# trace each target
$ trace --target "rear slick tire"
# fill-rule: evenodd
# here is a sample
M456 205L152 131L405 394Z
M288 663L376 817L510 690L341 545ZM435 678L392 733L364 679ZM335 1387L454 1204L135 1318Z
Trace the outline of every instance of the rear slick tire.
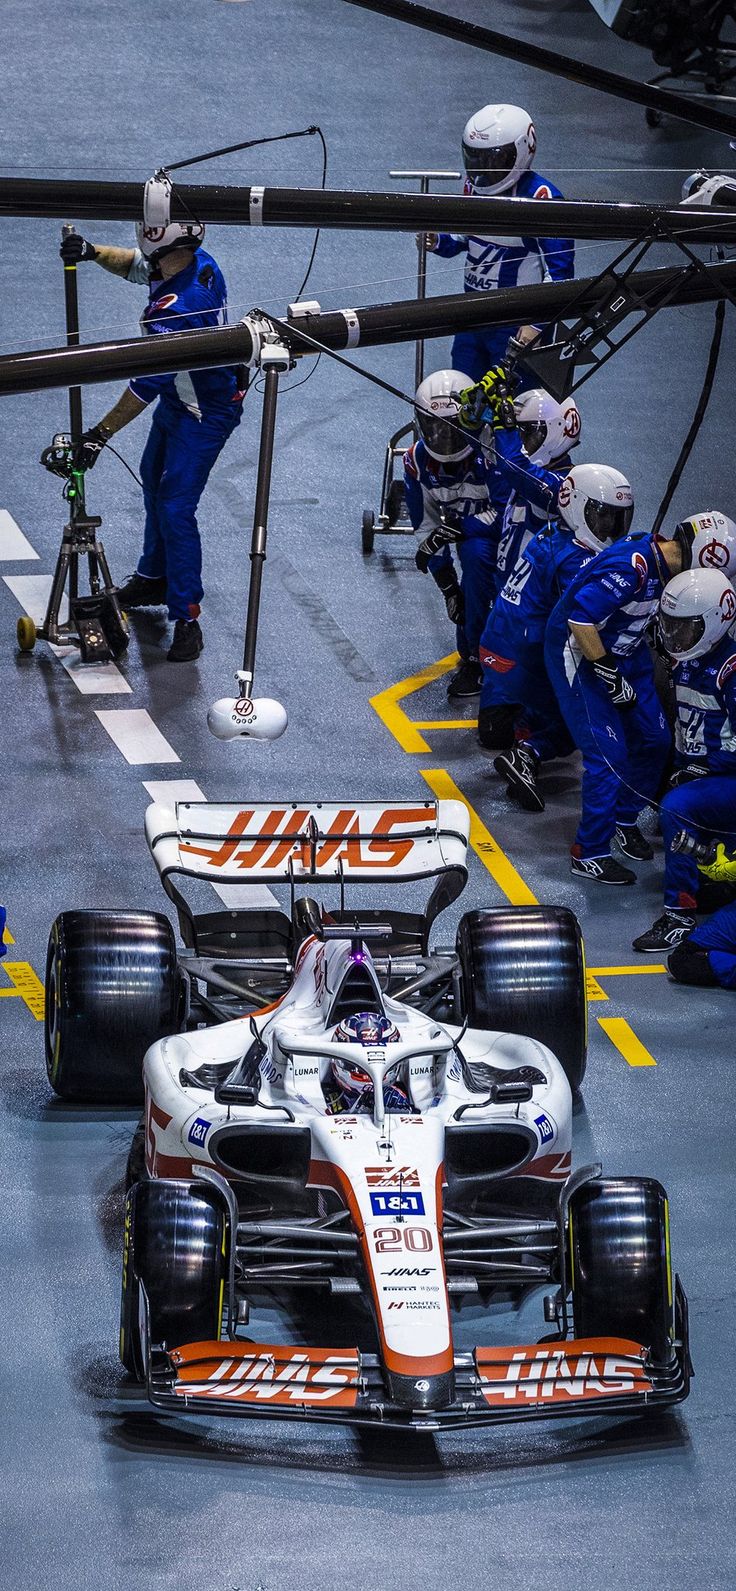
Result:
M471 1027L502 1031L535 1039L550 1048L562 1066L573 1094L580 1089L587 1064L587 1008L584 958L581 931L574 913L566 908L524 906L472 911L463 915L458 926L456 946L462 973L463 1013Z
M158 1039L178 1030L181 988L173 930L166 916L154 912L74 911L62 913L53 924L47 952L45 1034L46 1065L50 1084L62 1098L97 1103L139 1103L143 1097L142 1064L147 1047Z

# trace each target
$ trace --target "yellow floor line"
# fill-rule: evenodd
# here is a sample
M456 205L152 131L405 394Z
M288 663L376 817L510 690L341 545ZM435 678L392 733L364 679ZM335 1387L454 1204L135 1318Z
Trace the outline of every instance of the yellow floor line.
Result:
M406 753L431 752L430 747L400 705L402 700L452 670L459 663L459 655L455 652L428 666L376 695L370 699L370 704L401 747Z
M45 1000L44 987L31 965L27 962L13 962L3 961L0 965L10 978L14 989L1 991L5 994L17 993L23 1000L30 1012L37 1020L42 1021L44 1017Z
M590 969L586 969L586 996L589 1001L607 1001L609 997L597 980Z
M666 972L667 968L662 964L639 964L631 966L605 967L596 967L588 969L595 977L646 974L661 974Z
M599 1024L608 1037L630 1066L635 1067L653 1067L657 1064L654 1058L637 1037L626 1020L620 1016L611 1018L598 1018Z
M11 945L15 943L15 941L9 929L6 924L2 937L3 943Z
M415 728L421 730L446 730L471 729L477 728L478 719L465 718L465 719L430 721L411 721Z
M462 802L468 809L470 816L470 844L511 904L515 905L538 904L537 899L490 833L470 803L445 769L427 769L422 771L422 776L438 799L450 799Z

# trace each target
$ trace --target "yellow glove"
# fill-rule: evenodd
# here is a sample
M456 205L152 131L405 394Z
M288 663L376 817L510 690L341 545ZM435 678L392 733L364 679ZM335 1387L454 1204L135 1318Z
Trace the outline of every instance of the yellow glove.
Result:
M710 880L716 882L723 882L736 883L736 856L728 857L723 842L718 842L715 861L707 865L698 864L699 871Z
M509 380L508 373L501 364L490 368L482 378L479 384L488 398L492 399L497 396L499 386L504 388L503 396L507 395Z

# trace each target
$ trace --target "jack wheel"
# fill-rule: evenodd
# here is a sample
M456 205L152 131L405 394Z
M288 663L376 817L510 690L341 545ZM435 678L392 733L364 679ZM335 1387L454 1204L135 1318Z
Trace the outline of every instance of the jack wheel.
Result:
M362 518L361 544L363 555L371 555L374 549L375 533L375 518L373 512L369 510L364 510Z
M33 651L36 643L37 631L35 623L31 617L24 615L17 620L16 634L19 650L24 653L29 653Z

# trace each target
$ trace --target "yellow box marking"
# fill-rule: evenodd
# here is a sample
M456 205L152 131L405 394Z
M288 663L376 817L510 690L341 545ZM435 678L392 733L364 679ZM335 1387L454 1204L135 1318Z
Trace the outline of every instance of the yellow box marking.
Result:
M612 967L597 967L589 969L597 978L603 977L645 974L664 974L668 969L662 964L639 964L635 965Z
M416 729L425 730L455 730L469 728L477 728L478 719L464 718L466 719L447 720L411 721Z
M633 1067L653 1067L657 1064L654 1058L641 1042L633 1031L626 1019L621 1017L598 1018L599 1025L629 1065Z
M31 965L27 962L11 962L5 961L0 964L10 979L13 986L11 990L3 989L2 994L18 994L37 1021L44 1020L45 1002L44 987Z
M470 844L511 904L515 905L538 904L537 900L513 865L503 852L470 803L446 770L440 769L422 770L422 776L438 799L453 799L461 802L467 807L470 817Z
M590 969L586 970L586 996L589 1001L606 1001L610 998L598 982Z
M459 663L459 656L456 651L437 662L432 664L372 697L369 703L401 747L406 753L431 752L430 748L413 722L400 705L401 701L452 670Z

